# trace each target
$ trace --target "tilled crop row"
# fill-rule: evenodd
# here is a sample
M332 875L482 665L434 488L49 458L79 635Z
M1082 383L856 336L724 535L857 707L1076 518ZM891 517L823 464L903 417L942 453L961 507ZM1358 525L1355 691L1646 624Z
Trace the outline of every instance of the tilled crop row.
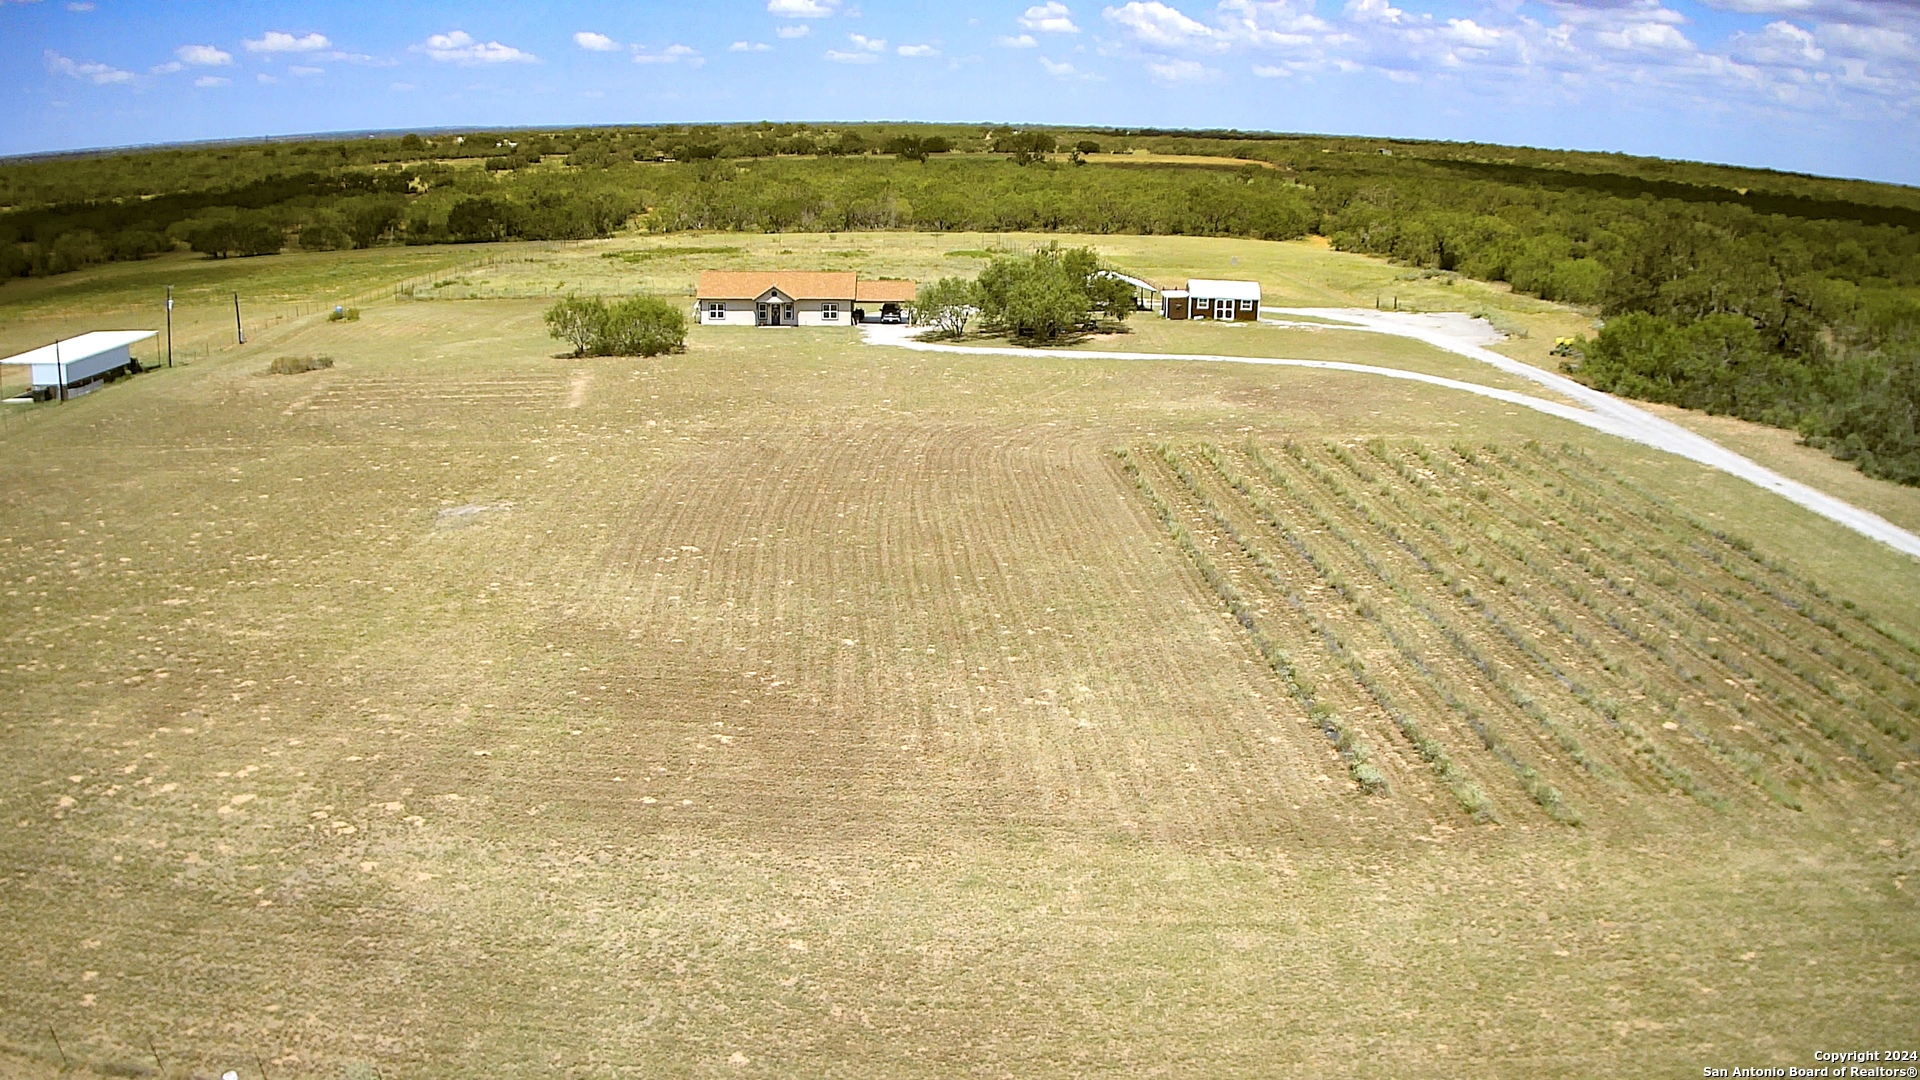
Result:
M1904 760L1914 757L1920 651L1857 608L1686 515L1573 450L1395 445L1161 446L1119 452L1120 464L1183 555L1340 752L1360 786L1381 795L1404 795L1379 770L1404 756L1475 822L1499 820L1498 787L1511 782L1552 819L1571 825L1585 820L1570 794L1599 805L1670 791L1720 813L1742 806L1805 810L1808 797L1849 779L1906 784Z

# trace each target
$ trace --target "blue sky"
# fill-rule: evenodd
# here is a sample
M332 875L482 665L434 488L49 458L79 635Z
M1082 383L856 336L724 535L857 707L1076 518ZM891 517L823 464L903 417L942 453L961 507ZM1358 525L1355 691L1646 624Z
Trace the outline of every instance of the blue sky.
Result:
M1259 129L1468 140L1652 154L1920 184L1920 0L1150 0L957 4L876 0L750 0L708 3L266 3L0 0L0 51L14 104L0 119L0 153L358 129L762 120L918 120Z

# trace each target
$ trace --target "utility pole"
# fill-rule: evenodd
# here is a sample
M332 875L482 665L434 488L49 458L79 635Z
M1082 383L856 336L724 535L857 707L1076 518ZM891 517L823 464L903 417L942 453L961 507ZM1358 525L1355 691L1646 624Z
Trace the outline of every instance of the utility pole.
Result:
M60 359L59 338L53 344L55 356L55 370L58 389L58 399L64 403L67 399L66 372Z
M166 333L167 365L170 369L173 365L173 339L171 321L171 317L174 305L173 292L173 285L168 285L165 305L166 315Z
M237 291L232 294L233 296L236 325L236 332L238 343L244 345L246 341L241 320L240 300Z

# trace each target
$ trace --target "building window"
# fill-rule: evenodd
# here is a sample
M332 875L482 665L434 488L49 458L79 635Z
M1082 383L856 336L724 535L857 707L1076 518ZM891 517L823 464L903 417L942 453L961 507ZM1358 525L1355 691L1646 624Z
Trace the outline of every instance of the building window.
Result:
M707 313L708 321L724 321L726 314L726 307L723 301L715 301L708 304Z
M838 317L839 307L837 303L822 303L821 308L821 317L823 321L837 321Z
M1256 305L1256 301L1243 299L1239 301L1239 309L1244 312L1254 310Z
M1211 306L1211 300L1206 298L1196 298L1192 301L1193 307L1197 310L1208 310Z

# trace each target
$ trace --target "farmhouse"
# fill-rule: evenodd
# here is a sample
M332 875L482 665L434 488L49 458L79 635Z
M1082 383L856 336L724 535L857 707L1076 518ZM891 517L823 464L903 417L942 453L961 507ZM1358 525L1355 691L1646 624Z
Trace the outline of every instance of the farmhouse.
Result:
M0 364L29 367L32 388L28 396L34 400L61 399L92 391L102 380L138 369L131 355L132 344L157 336L157 331L92 331L0 360Z
M1162 292L1162 315L1170 320L1209 319L1219 321L1257 321L1262 291L1256 281L1189 279L1186 289L1172 289Z
M913 281L885 279L861 280L853 271L710 271L701 272L696 288L699 322L704 325L781 326L846 326L862 321L905 321L905 308L918 294Z

